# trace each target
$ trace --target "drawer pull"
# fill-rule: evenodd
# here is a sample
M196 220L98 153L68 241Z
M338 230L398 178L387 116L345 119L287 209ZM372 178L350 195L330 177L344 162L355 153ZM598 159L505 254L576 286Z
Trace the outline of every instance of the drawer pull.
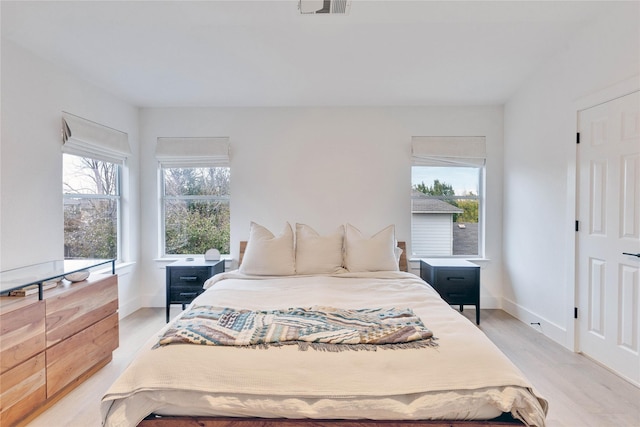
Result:
M457 297L464 297L468 295L465 293L447 293L447 296L450 297L456 298Z
M194 281L198 279L198 277L196 276L180 276L180 280L187 281Z
M453 276L455 277L447 277L447 280L454 281L459 281L467 279L464 277L457 277Z
M197 292L181 292L179 295L182 297L193 297L197 296Z

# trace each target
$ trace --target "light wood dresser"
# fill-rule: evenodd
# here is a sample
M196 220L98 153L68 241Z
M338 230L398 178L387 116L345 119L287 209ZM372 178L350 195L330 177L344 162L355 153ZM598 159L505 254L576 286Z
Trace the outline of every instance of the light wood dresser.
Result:
M41 301L36 294L25 297L0 297L0 426L24 425L65 395L112 360L112 352L119 346L118 295L117 276L113 274L101 274L93 273L86 281L72 283L63 281L58 287L45 291Z

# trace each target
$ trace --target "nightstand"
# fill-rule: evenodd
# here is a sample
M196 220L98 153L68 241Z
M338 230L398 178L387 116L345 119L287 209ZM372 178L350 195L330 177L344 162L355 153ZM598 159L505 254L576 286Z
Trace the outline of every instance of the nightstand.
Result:
M205 281L216 274L224 272L224 260L214 261L205 261L201 259L197 260L182 260L171 263L166 266L166 321L169 322L170 304L181 304L184 311L186 304L191 303L194 298L204 291L203 286Z
M459 305L460 311L463 311L463 305L475 305L476 309L476 323L480 324L480 267L468 261L459 259L450 259L431 258L420 260L420 277L432 286L440 295L445 301L451 305Z

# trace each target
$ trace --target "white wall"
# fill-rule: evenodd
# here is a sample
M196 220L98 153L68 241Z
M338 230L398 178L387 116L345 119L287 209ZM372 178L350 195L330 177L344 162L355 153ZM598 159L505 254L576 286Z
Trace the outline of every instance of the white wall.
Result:
M542 332L573 350L574 340L574 326L573 315L575 280L574 267L575 172L577 101L581 98L640 73L640 2L626 2L619 5L617 10L588 26L532 76L505 106L504 187L504 308L525 322L540 322Z
M239 241L248 239L249 221L256 221L279 233L286 221L307 223L323 234L348 221L366 233L376 232L388 224L395 224L398 240L410 241L410 199L411 137L423 135L478 135L487 137L487 231L486 254L490 261L482 262L482 298L484 307L499 307L501 294L502 190L503 107L412 107L354 108L207 108L141 109L141 163L142 254L144 277L149 277L142 304L152 306L164 306L164 262L154 261L160 254L158 229L158 170L154 155L157 137L204 136L229 136L231 146L231 252L237 259Z
M63 258L63 224L61 126L61 111L67 111L128 133L133 156L129 161L130 166L123 182L124 202L126 215L123 219L123 234L127 236L123 250L126 261L137 261L139 251L139 231L138 132L138 110L84 81L71 73L38 58L13 43L2 40L1 84L2 122L0 144L1 161L0 182L0 270L4 270ZM119 270L120 314L124 316L139 307L135 267Z
M120 270L120 312L122 317L142 306L164 306L164 262L153 261L159 256L157 165L153 156L157 136L230 136L232 148L232 252L237 255L238 242L247 238L249 221L257 221L279 231L285 221L306 223L325 233L342 223L350 222L367 232L374 232L391 223L397 224L397 239L410 241L410 140L415 135L486 135L488 147L487 233L486 252L489 261L483 262L483 305L499 307L501 292L501 248L503 107L347 108L218 108L138 109L108 94L66 70L36 57L13 43L2 40L2 121L1 150L0 269L7 269L63 257L60 128L60 112L65 110L128 133L134 155L129 160L125 179L124 258L137 264Z

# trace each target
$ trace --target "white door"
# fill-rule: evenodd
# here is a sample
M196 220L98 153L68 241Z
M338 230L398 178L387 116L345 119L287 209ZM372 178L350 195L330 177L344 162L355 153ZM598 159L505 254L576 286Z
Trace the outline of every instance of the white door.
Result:
M578 210L579 230L577 234L577 252L578 332L579 350L637 385L640 384L640 158L640 92L636 92L579 112L578 121L580 140L578 147Z

